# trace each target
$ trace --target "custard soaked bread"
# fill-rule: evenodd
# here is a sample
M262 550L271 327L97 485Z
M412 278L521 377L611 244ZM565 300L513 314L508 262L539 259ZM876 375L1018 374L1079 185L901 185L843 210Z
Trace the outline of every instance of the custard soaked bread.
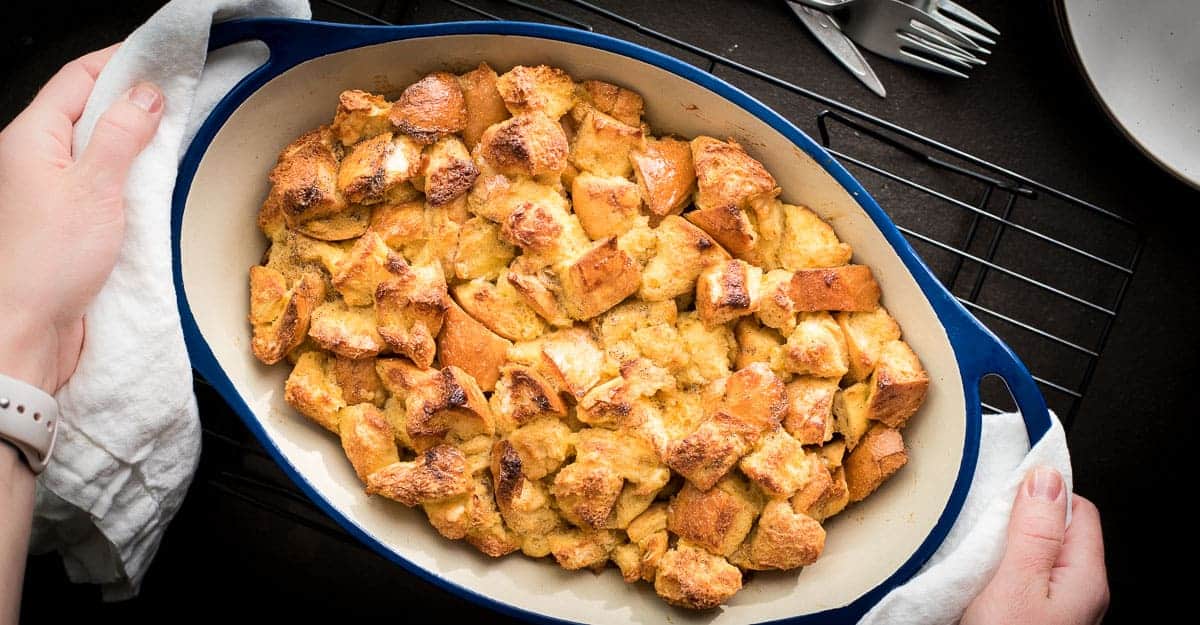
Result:
M421 509L438 532L496 558L517 551L570 569L616 567L627 582L647 581L668 603L694 609L718 607L743 587L743 571L796 569L817 561L825 545L825 521L876 490L908 461L901 431L924 401L930 379L887 310L870 268L852 262L852 250L810 209L788 203L772 174L733 139L654 136L643 118L643 96L615 84L575 79L558 68L519 66L499 74L485 63L463 74L433 73L405 88L396 100L356 89L342 93L330 123L300 136L280 153L258 221L270 244L262 265L249 269L251 350L267 366L286 360L292 368L283 395L296 410L340 438L346 457L368 493Z

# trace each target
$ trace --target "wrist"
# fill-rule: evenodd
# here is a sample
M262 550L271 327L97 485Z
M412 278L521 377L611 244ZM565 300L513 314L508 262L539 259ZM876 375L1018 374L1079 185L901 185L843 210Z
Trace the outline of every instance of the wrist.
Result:
M17 485L20 482L34 478L34 473L16 447L6 441L0 440L0 493L4 493L7 489ZM0 494L1 499L4 494Z
M0 373L33 385L53 396L58 387L56 333L49 329L40 329L34 323L22 323L19 314L3 315L7 323L0 324Z

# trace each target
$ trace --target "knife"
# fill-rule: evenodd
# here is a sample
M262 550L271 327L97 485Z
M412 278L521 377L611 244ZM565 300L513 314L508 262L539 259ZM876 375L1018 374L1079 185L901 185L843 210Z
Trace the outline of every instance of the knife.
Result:
M857 47L842 31L833 16L792 0L786 2L795 14L821 44L849 71L873 92L882 97L886 97L886 90Z

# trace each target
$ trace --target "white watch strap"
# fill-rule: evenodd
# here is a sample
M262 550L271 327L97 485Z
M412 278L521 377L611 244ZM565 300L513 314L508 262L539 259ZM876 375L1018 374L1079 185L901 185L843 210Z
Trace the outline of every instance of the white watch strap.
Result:
M55 443L59 418L58 406L55 399L37 387L13 378L0 374L0 438L10 442L20 449L34 473L41 473L47 466Z

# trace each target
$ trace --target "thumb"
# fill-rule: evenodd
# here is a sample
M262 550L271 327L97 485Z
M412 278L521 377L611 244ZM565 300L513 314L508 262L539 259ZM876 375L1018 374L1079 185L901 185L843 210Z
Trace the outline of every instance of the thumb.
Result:
M160 90L151 83L144 82L135 86L113 104L97 121L90 140L79 161L80 169L89 177L92 190L102 198L116 200L121 197L121 192L133 160L149 142L157 129L163 113L164 99Z
M1030 471L1018 491L1008 529L1008 545L995 577L1018 586L1022 590L1044 598L1049 595L1050 575L1062 548L1065 530L1066 500L1063 478L1054 468L1042 466Z

